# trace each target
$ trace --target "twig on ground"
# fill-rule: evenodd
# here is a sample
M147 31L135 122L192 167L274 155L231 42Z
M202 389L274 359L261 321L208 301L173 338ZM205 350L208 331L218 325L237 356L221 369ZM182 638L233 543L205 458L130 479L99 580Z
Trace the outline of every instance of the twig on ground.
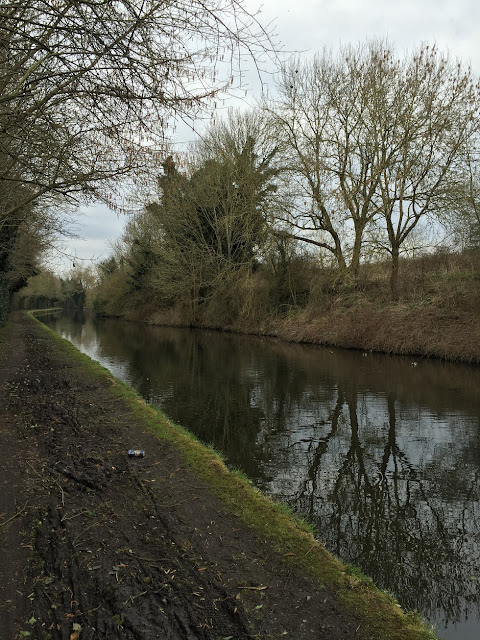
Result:
M75 537L72 543L72 546L75 546L76 541L82 536L90 529L101 524L100 522L94 522L94 523L90 525L87 527Z
M13 520L26 510L27 505L28 501L26 502L25 502L24 506L12 516L9 519L2 523L0 523L0 527L3 527Z

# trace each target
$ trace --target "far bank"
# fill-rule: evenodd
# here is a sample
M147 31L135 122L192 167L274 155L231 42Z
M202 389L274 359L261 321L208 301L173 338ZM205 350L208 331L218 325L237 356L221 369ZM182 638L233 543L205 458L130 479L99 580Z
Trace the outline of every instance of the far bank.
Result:
M42 274L32 279L27 287L17 294L16 305L22 308L61 306L65 308L88 308L98 316L113 317L156 325L194 327L274 337L288 341L395 354L439 358L444 360L480 364L480 251L471 250L459 254L444 252L401 261L400 297L393 302L389 286L389 266L385 263L363 265L360 277L354 284L348 282L336 271L312 265L311 260L292 262L287 270L276 279L264 264L245 277L193 292L180 291L169 297L153 282L139 282L128 266L112 259L110 269L95 280L91 274L78 269L65 281L59 283L53 275Z
M357 303L350 307L344 305L344 300L340 300L338 305L319 313L309 310L293 310L289 313L270 317L260 324L241 322L224 325L210 322L186 323L174 312L146 312L142 310L125 314L124 319L146 322L153 325L176 326L188 326L276 337L286 341L392 354L439 358L454 362L480 363L480 317L475 309L462 307L461 303L447 308L436 304L424 304L411 305L400 303L393 305L377 306L370 304Z

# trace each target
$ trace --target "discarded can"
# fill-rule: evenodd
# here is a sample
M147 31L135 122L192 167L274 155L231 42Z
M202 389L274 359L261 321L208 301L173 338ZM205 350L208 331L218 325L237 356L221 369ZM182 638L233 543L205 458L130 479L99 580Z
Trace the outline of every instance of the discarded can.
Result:
M145 455L145 451L143 450L137 450L131 449L129 450L128 451L128 456L131 457L144 457Z

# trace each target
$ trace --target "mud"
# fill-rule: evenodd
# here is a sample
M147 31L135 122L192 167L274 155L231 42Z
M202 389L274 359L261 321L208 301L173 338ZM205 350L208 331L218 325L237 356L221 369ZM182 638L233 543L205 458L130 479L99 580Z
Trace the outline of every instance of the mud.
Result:
M109 380L93 377L78 363L68 358L38 325L24 315L17 315L7 346L0 344L0 631L0 639L65 640L124 639L133 640L243 640L284 638L330 640L359 637L359 620L338 603L333 593L290 565L265 541L257 538L240 520L230 514L187 467L180 453L151 434L134 419L127 405L111 393ZM146 458L128 458L127 449L145 448Z

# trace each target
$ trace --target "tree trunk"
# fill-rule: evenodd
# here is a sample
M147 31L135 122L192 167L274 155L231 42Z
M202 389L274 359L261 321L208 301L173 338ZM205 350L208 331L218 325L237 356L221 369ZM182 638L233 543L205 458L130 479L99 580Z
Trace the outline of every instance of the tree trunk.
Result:
M399 247L393 247L392 250L391 271L390 278L390 283L391 297L393 301L398 301L399 297Z
M354 283L356 284L358 279L361 253L363 233L364 229L364 225L359 225L355 224L355 239L352 252L352 256L350 266L350 272Z

